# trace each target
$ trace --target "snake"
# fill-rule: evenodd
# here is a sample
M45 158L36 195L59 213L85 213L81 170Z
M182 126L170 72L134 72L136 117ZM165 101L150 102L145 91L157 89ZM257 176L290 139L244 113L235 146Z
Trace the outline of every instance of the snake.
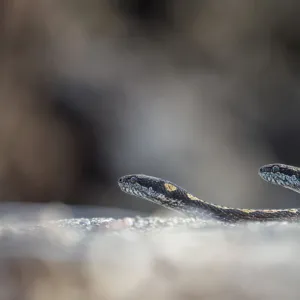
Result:
M295 222L300 221L300 208L276 209L255 209L233 208L219 205L207 202L193 195L183 188L167 180L161 178L140 174L133 174L120 177L117 183L122 191L130 195L135 196L150 201L168 209L176 211L186 216L195 218L214 219L225 222L232 223L250 221L266 222L267 221L280 221ZM259 169L258 174L263 180L272 184L286 188L294 191L300 194L300 168L284 164L275 163L262 166Z

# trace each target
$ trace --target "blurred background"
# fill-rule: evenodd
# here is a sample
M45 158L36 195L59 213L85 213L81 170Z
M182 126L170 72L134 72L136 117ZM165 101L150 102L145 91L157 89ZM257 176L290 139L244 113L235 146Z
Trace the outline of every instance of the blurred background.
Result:
M280 162L300 166L300 3L295 0L248 0L200 1L160 0L26 0L0 0L0 186L1 214L7 214L7 204L14 211L28 209L20 204L64 203L75 216L105 216L135 213L147 215L157 212L161 208L146 201L124 195L117 187L117 177L127 174L140 173L166 178L184 187L202 199L227 206L254 208L258 207L277 208L300 206L300 196L295 193L263 182L256 173L262 164Z

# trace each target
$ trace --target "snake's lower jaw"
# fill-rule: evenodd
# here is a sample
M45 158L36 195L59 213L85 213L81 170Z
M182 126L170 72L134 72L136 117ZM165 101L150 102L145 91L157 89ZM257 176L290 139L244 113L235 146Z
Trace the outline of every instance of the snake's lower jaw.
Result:
M271 176L267 173L262 173L260 172L258 173L260 177L264 180L268 182L272 182L272 180Z
M283 181L282 183L281 180L275 180L274 176L273 178L269 173L259 173L259 176L265 181L269 183L271 183L277 185L283 185Z
M128 194L131 194L130 191L129 187L127 187L119 183L119 187L121 190L122 191Z
M143 194L131 189L130 187L122 185L123 184L119 184L119 186L121 190L122 191L127 194L128 194L132 196L138 197L145 198L145 196Z

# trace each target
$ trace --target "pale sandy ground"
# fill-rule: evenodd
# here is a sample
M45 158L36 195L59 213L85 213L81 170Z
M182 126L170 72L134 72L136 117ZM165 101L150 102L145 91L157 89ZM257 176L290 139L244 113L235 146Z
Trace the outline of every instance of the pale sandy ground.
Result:
M66 219L50 222L44 221L39 224L2 224L0 248L0 299L65 299L141 299L145 300L162 299L223 299L299 299L300 295L300 228L298 224L277 223L261 224L247 224L235 226L214 222L175 217L163 219L154 217L146 218L136 218L118 219Z

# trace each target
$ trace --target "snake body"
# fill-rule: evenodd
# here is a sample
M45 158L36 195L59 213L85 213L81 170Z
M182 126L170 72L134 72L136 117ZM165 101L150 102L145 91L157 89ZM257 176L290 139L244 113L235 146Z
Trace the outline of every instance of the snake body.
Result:
M232 208L218 205L204 201L194 196L181 187L167 180L155 177L139 174L127 175L120 178L118 182L120 189L124 192L144 199L153 202L166 208L171 209L191 217L212 218L231 223L247 221L258 221L262 222L271 221L300 221L300 208L282 209L250 209ZM258 173L262 179L273 184L287 188L300 193L300 168L292 166L277 163L262 166Z

